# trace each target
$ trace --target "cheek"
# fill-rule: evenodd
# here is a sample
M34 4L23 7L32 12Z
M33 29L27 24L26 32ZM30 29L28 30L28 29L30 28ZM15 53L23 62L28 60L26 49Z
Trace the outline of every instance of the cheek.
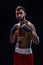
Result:
M22 14L22 18L23 17L26 15Z
M16 17L17 18L18 18L17 14Z
M25 17L25 13L23 13L24 18Z

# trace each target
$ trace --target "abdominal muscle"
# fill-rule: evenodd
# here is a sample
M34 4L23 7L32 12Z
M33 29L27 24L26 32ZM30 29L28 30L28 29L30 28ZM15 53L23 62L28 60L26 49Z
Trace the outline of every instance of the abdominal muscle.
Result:
M18 47L21 48L30 48L30 42L31 38L26 32L24 33L23 31L23 34L20 34L22 35L17 37Z

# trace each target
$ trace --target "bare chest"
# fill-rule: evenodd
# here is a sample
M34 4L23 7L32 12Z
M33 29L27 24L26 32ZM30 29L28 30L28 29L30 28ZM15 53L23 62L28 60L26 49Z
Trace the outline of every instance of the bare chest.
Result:
M22 30L23 31L18 31L17 40L18 44L20 48L29 48L30 46L30 42L31 38L26 31Z

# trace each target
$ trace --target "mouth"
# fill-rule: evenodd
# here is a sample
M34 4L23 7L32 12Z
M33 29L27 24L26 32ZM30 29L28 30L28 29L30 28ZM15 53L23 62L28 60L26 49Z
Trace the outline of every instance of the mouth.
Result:
M21 20L23 18L18 17L18 20Z
M21 17L17 16L16 17L17 19L21 19Z

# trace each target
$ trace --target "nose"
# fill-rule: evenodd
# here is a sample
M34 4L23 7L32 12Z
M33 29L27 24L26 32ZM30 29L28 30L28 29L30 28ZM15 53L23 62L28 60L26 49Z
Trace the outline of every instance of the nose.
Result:
M22 15L18 14L18 18L19 17Z
M17 18L20 18L21 16L21 14L16 15Z

